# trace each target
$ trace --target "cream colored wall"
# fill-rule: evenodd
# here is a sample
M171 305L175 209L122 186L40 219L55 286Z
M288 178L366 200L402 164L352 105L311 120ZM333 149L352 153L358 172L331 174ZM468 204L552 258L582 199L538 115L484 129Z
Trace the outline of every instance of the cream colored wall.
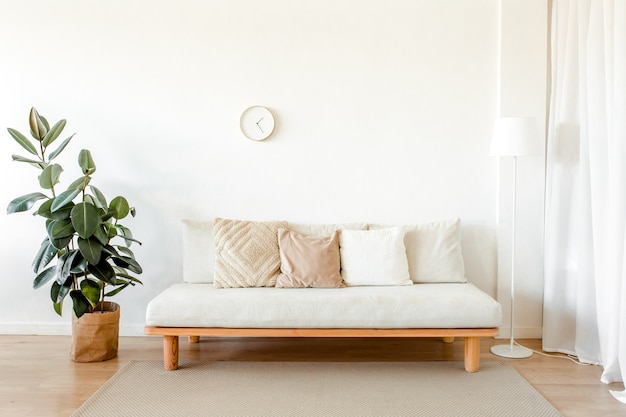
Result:
M135 251L145 268L143 288L130 289L115 298L122 304L122 334L142 334L146 302L181 276L180 219L187 217L207 219L217 216L252 219L285 219L310 222L364 221L382 223L411 223L460 217L464 225L463 243L468 279L495 296L497 287L496 220L498 163L487 155L492 125L499 111L498 56L498 2L494 0L311 1L263 0L107 1L64 0L56 2L24 0L3 2L0 6L0 126L27 130L27 113L32 104L50 119L68 118L67 132L78 133L63 159L65 185L77 175L73 156L82 148L90 149L99 168L94 179L106 194L122 193L137 207L138 215L129 225L144 245ZM0 216L3 290L0 294L0 333L68 333L69 314L58 318L52 310L46 289L32 291L29 265L42 234L43 224L29 215ZM0 205L6 205L13 197L37 190L34 168L10 162L10 154L21 150L6 134L0 142L0 175L6 179L0 192ZM268 106L275 112L278 127L269 141L259 143L246 140L238 130L240 112L254 103ZM535 64L543 60L529 50L528 56ZM535 311L526 312L535 321Z

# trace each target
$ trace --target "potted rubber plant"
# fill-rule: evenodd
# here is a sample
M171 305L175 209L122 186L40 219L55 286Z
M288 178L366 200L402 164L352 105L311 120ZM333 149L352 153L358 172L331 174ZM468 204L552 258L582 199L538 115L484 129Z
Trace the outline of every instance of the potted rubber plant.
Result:
M25 150L29 153L28 157L12 155L13 161L29 164L38 169L38 181L42 190L17 197L8 204L7 214L33 210L33 215L45 219L45 235L39 246L32 264L34 275L33 288L38 289L50 283L50 296L54 310L61 316L64 301L69 294L72 304L72 343L70 351L71 359L78 362L91 362L111 359L117 355L119 334L119 304L104 300L129 287L142 283L132 274L142 274L142 269L130 247L135 240L130 229L119 222L129 215L135 217L135 209L130 207L126 198L118 196L107 202L105 196L92 182L96 167L90 151L83 149L78 153L78 162L82 175L63 189L60 185L60 177L63 171L62 166L54 161L63 152L74 136L70 136L57 145L56 141L61 135L66 123L64 119L52 125L32 107L29 117L31 139L14 129L8 128L9 135Z

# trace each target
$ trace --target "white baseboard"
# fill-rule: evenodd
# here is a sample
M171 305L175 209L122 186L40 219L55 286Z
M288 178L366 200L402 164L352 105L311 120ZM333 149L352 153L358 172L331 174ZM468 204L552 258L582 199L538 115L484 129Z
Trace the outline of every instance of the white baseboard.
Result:
M0 334L23 335L71 335L71 323L64 324L52 323L0 323ZM120 325L120 336L144 336L144 324L138 325Z
M50 323L46 324L40 323L0 323L0 334L23 335L71 335L71 324L66 324Z

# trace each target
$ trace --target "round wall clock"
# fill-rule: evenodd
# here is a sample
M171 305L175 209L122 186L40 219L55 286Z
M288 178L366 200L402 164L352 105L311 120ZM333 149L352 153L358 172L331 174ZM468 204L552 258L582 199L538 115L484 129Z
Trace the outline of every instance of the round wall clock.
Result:
M242 114L240 120L240 128L243 134L248 138L252 140L259 141L267 139L273 132L275 125L274 117L270 110L262 106L253 106L246 109Z

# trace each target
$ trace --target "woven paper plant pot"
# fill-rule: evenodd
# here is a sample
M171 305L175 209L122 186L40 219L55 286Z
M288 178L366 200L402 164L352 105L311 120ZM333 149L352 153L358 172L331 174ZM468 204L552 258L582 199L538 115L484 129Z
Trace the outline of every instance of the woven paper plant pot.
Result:
M104 312L100 312L100 306L98 305L93 313L86 313L78 319L74 313L72 316L72 342L70 352L70 358L76 362L95 362L108 360L117 356L118 349L119 331L120 307L117 303L109 302L104 302Z

